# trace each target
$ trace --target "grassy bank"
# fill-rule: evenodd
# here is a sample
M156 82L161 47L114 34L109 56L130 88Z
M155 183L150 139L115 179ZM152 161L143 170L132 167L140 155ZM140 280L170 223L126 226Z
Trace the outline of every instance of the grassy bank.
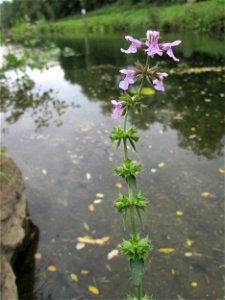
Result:
M211 0L207 1L190 4L189 3L170 6L151 6L153 5L127 7L123 6L110 6L92 13L88 13L85 17L77 16L62 20L38 25L38 29L43 33L56 32L66 34L86 32L101 32L105 33L122 31L120 32L133 32L141 30L146 30L146 28L156 28L165 31L182 31L187 30L212 31L220 32L224 30L224 0Z

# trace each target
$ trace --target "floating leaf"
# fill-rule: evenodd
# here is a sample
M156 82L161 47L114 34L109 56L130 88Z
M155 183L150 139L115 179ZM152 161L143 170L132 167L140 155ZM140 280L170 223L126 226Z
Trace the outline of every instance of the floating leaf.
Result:
M186 246L191 247L193 244L193 240L191 240L187 239L186 242Z
M150 173L156 173L157 171L157 169L153 169L153 167L150 171L152 172Z
M193 255L193 253L191 252L185 252L184 255L186 257L192 257Z
M207 197L211 194L208 192L202 192L201 195L203 197Z
M71 273L70 276L71 279L77 282L79 281L77 275L73 273Z
M192 126L191 131L195 132L196 130L197 129L193 127Z
M158 168L159 166L161 168L165 166L165 164L166 163L162 162L158 164Z
M157 252L168 254L173 252L176 250L173 248L161 248L156 250L159 251Z
M105 195L101 193L97 193L96 196L96 197L101 198L105 197L103 196Z
M90 272L88 270L84 269L83 269L79 272L83 275L86 275Z
M92 176L91 175L90 173L86 173L86 179L89 180L90 180Z
M35 257L35 259L39 260L39 259L43 258L42 257L41 253L37 252L39 253L36 253L34 257Z
M95 211L95 207L94 204L89 204L88 208L90 212L91 210L91 212Z
M142 88L141 93L143 95L151 95L155 94L155 90L151 88Z
M171 269L171 273L174 277L176 274L176 273L175 269Z
M224 174L225 173L225 169L223 168L219 168L218 171L220 174Z
M117 249L113 249L115 250L110 251L107 256L108 261L109 260L113 259L113 258L118 256L119 254L119 250Z
M117 184L116 182L116 187L120 189L124 187L123 186L122 183L118 182Z
M53 265L50 265L50 267L49 265L47 269L49 270L47 271L54 272L58 269Z
M177 212L176 210L176 215L179 216L183 216L184 212L179 210Z
M43 168L42 173L43 175L47 175L47 171L44 169Z
M93 201L94 204L98 204L102 202L102 199L97 199Z
M83 222L83 226L85 230L89 231L90 230L89 225L85 222Z
M76 244L76 248L77 250L81 250L85 247L85 243L80 243L82 242Z
M94 239L90 236L85 236L83 237L78 237L77 240L78 242L88 244L92 244L103 245L111 238L107 236L97 239Z
M193 287L197 287L198 285L198 283L196 282L192 282L191 285Z
M88 286L88 290L93 294L95 295L99 295L99 291L98 288L97 288L94 286Z
M64 113L65 111L65 109L63 108L59 108L58 111L60 114Z

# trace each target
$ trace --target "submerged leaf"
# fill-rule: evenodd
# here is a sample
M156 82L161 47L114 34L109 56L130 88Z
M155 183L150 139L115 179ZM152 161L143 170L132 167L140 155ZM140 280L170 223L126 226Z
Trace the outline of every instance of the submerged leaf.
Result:
M77 282L78 282L78 278L76 274L72 273L71 272L70 277L71 279Z
M93 294L95 295L99 295L99 291L97 287L93 286L88 286L88 290Z
M179 216L183 216L184 212L179 210L177 212L176 210L176 215Z
M102 202L102 199L97 199L93 201L94 204L98 204Z
M79 250L83 249L85 247L85 243L77 243L76 245L76 249Z
M218 171L220 174L224 174L225 173L225 169L223 168L219 168Z
M156 250L159 251L157 252L168 254L173 252L176 251L174 248L161 248Z
M96 196L96 197L101 198L105 197L103 196L105 195L101 193L97 193Z
M90 244L103 245L111 238L107 236L105 236L103 237L98 239L94 239L90 236L86 236L82 237L78 237L77 240L78 242L86 244Z
M49 270L47 271L54 272L58 269L53 265L50 265L50 267L49 265L47 269Z
M160 162L158 165L158 167L162 168L163 166L164 168L165 164L164 162Z
M90 272L88 270L84 269L83 269L79 272L83 275L86 275Z
M202 192L201 195L203 197L207 197L211 194L208 192Z
M89 204L88 208L90 212L91 210L91 212L95 211L95 207L94 204Z
M113 258L118 256L119 254L119 250L118 249L114 249L107 254L107 259L109 260L113 259Z
M123 187L122 183L118 182L117 184L116 182L116 187L120 189Z

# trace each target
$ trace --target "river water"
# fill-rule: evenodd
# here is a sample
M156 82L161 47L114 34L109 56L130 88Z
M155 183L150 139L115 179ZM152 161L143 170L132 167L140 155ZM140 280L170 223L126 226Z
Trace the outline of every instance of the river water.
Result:
M118 255L109 261L107 254L117 248L122 239L129 237L130 228L124 231L121 217L114 211L112 204L119 191L126 193L125 183L113 175L113 168L121 162L122 150L117 151L108 138L113 126L121 125L121 121L112 121L111 116L112 109L110 101L119 97L118 83L120 79L119 69L132 65L137 58L120 52L120 48L127 45L123 36L97 36L88 36L80 38L59 36L51 39L62 49L68 46L74 50L73 56L61 56L44 71L34 70L28 73L35 82L33 93L46 93L39 102L34 96L30 102L21 100L17 106L13 101L2 111L2 143L21 169L26 183L26 192L31 220L38 228L39 234L34 237L33 245L21 263L18 281L21 299L52 299L56 300L77 299L122 299L126 294L134 292L126 259ZM146 106L141 115L131 115L128 121L137 127L141 138L136 153L131 153L132 159L142 161L145 170L138 178L138 185L152 204L144 217L145 226L141 236L149 235L154 246L153 254L147 259L143 290L159 300L205 299L222 300L224 295L224 200L223 152L224 130L224 74L222 66L224 58L223 42L207 35L191 34L164 35L163 40L170 41L182 38L182 45L173 50L181 60L178 64L165 56L160 60L162 69L171 74L165 80L166 93L155 92L144 99ZM95 239L110 238L103 245L93 244L80 245L77 238L88 236ZM99 296L89 290L90 285L99 289ZM50 100L47 94L52 89Z

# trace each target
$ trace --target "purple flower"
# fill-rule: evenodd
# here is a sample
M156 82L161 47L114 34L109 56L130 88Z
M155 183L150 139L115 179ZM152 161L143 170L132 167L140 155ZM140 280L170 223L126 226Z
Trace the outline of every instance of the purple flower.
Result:
M128 48L127 50L126 50L122 48L121 47L121 51L127 54L132 53L136 53L138 48L140 48L142 46L142 42L136 39L131 36L125 36L125 39L130 41L131 43L131 44Z
M134 79L133 78L136 73L135 70L131 70L124 69L120 70L121 73L126 75L124 79L125 80L123 80L119 83L119 87L124 90L127 90L129 86L129 84L133 84L134 83Z
M168 75L167 73L163 72L164 73L159 73L157 74L157 78L153 80L154 88L157 90L164 92L165 90L163 83L163 77L167 77Z
M179 61L179 59L175 57L171 47L174 46L176 46L180 44L181 42L181 40L177 40L171 43L165 43L161 44L162 50L165 51L167 52L165 53L167 53L169 57L173 58L174 61Z
M123 101L119 102L115 101L117 100L113 100L110 102L114 105L114 109L112 114L112 118L115 119L119 118L121 116L122 112L122 107L124 102Z
M161 49L159 48L158 41L160 33L158 31L148 30L146 34L147 35L147 39L146 44L148 48L144 51L146 51L148 56L152 56L152 57L156 54L162 56L163 53Z

